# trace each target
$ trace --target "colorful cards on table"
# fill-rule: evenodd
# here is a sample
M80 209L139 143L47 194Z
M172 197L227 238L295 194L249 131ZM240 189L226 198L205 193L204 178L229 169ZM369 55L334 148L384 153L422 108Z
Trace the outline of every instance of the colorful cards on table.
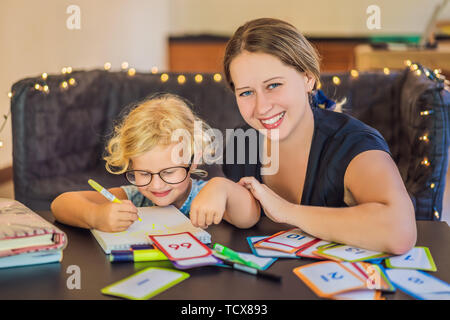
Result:
M336 245L334 246L326 247L313 252L314 254L330 260L354 262L370 260L390 256L382 252L373 251L355 247L347 245Z
M424 300L450 300L450 285L445 282L422 271L405 269L387 269L386 272L391 281L400 289L406 293L417 299Z
M102 289L101 292L106 295L110 295L135 300L146 300L162 292L188 278L189 274L177 270L161 268L150 267L122 280L108 286Z
M184 269L209 265L215 265L221 261L212 255L212 250L201 242L189 232L185 232L181 233L149 236L153 244L166 255L168 259L172 261L173 265L177 268Z
M298 251L303 248L307 247L320 240L304 233L300 229L296 228L289 230L280 232L273 235L255 243L255 248L260 248L276 250L288 253L294 253Z
M282 258L298 258L298 256L294 253L287 253L276 250L261 248L255 248L253 244L264 239L268 237L266 236L255 236L253 237L247 237L247 240L251 250L252 250L253 254L260 257Z
M241 252L237 252L238 255L240 259L247 262L251 262L253 267L260 270L265 270L277 260L276 258L268 257L260 257L253 254L245 253ZM217 252L214 252L214 255L221 259L228 260L233 262L242 264L242 261L228 257Z
M437 270L436 266L429 250L427 247L414 247L408 253L399 256L391 257L385 260L386 267L391 268L412 269L429 271L433 272Z

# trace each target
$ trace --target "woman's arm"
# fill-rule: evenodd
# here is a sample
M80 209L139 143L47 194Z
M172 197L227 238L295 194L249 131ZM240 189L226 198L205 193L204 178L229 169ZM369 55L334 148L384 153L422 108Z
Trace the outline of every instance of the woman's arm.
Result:
M223 219L239 228L250 228L258 222L260 217L260 206L258 202L248 190L242 186L232 181L222 177L215 177L208 181L208 182L194 199L191 205L190 218L194 226L205 227L213 223L217 224Z
M126 230L131 223L137 219L137 209L127 198L126 193L120 188L113 188L108 190L123 202L120 204L111 202L99 193L95 191L83 191L67 192L60 195L51 203L51 210L56 219L62 223L78 227L87 228L93 228L104 231L113 232Z
M277 195L265 185L255 183L256 179L244 178L242 184L247 186L260 201L267 215L274 221L286 223L296 226L310 234L321 239L394 254L403 254L412 248L415 244L417 235L414 208L395 164L387 153L375 150L362 152L351 161L346 171L344 179L344 185L351 193L358 204L352 207L336 208L297 205L288 202Z

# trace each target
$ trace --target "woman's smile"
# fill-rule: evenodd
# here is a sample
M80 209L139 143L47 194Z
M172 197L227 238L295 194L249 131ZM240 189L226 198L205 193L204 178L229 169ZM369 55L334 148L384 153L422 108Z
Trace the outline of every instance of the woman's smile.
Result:
M269 129L274 129L280 126L283 121L286 111L284 111L279 113L274 116L267 118L263 119L259 119L264 128Z

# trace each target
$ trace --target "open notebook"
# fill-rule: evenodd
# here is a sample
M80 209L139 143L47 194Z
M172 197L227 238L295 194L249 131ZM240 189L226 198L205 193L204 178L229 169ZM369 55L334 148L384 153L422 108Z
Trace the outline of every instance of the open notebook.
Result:
M148 236L153 235L170 234L184 232L190 232L202 242L206 244L211 243L211 235L203 229L194 227L190 221L190 219L172 205L164 207L152 206L154 207L142 207L138 208L138 214L143 221L136 221L125 232L110 233L99 231L94 229L90 230L106 254L110 254L111 250L125 250L129 249L131 245L146 244L152 244Z

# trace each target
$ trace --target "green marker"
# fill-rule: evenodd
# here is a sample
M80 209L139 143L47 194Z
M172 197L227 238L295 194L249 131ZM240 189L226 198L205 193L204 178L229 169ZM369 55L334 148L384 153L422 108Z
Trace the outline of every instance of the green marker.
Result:
M253 268L260 269L260 266L255 263L254 262L245 260L239 256L239 254L231 249L217 243L215 243L213 247L215 251L231 259L239 262L245 265Z

